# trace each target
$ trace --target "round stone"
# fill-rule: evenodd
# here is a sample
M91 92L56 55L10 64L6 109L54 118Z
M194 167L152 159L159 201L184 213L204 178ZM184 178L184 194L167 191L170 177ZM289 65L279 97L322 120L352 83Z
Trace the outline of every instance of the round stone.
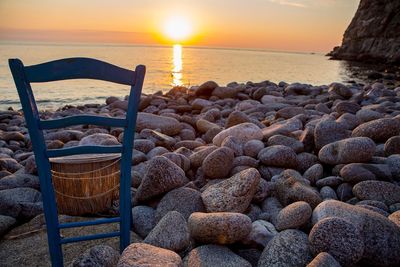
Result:
M306 202L302 201L298 201L291 204L282 209L278 214L277 219L276 227L279 232L283 230L292 228L293 229L298 228L302 226L308 222L312 214L312 209L310 205Z
M210 153L204 160L202 166L204 172L207 177L212 178L225 178L229 173L232 167L232 163L234 158L234 151L226 147L222 147Z

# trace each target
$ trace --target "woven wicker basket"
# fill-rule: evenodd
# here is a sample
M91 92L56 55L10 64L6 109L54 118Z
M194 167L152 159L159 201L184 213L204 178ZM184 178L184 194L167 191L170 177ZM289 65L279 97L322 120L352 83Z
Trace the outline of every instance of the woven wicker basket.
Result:
M94 214L105 211L111 207L114 200L118 198L119 194L120 172L120 154L91 154L89 155L82 155L54 158L50 160L52 168L52 179L55 192L58 210L59 214L76 215L83 215Z

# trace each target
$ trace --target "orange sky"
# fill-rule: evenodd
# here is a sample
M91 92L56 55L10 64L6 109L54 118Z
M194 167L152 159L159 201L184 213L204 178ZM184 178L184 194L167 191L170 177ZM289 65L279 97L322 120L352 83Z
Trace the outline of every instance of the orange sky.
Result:
M0 41L41 41L64 42L84 42L158 44L173 43L162 31L169 17L186 17L192 26L192 34L183 44L202 46L251 48L298 51L320 51L325 52L340 44L344 31L351 20L357 8L359 0L221 0L135 0L115 0L0 0Z

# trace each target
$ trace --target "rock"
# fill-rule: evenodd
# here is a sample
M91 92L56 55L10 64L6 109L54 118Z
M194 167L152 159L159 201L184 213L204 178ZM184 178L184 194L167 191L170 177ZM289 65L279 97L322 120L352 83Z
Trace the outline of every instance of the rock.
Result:
M178 252L183 250L189 246L190 240L189 232L187 224L185 218L179 212L175 211L170 211L165 215L147 236L144 241L144 243L171 250Z
M336 191L337 195L339 200L344 202L349 200L354 196L352 192L352 185L348 183L341 183L343 184L339 185Z
M0 214L23 220L30 219L39 214L43 212L43 208L42 204L41 193L35 189L29 188L22 188L16 188L4 190L0 190Z
M400 227L400 210L397 211L391 214L388 218L390 220L396 224L396 225Z
M206 243L223 244L232 244L245 238L250 232L252 228L252 224L251 219L247 216L239 213L227 212L204 213L196 212L189 217L188 224L190 236L199 242Z
M155 211L153 208L146 206L135 206L132 210L132 219L133 231L143 238L145 238L151 231L156 225L155 215Z
M221 144L221 148L222 147L230 148L234 153L234 156L242 156L243 154L243 145L240 139L237 138L233 136L229 136L225 138Z
M332 93L340 96L346 99L350 98L352 95L352 93L350 89L346 86L340 83L335 83L337 82L330 84L328 90L328 91L331 95Z
M174 163L186 172L187 171L190 169L190 161L187 157L182 154L177 153L173 152L170 152L162 154L162 156L168 159Z
M335 107L335 111L339 113L341 115L346 113L355 114L356 114L356 112L360 110L360 106L358 104L350 102L344 101L343 102L339 102Z
M220 98L220 99L231 98L235 98L237 95L239 91L235 88L227 87L223 87L217 86L212 92L212 96L216 96Z
M274 197L269 197L265 199L262 204L262 211L265 212L259 215L260 219L271 221L275 226L277 222L277 217L279 213L282 209L282 206L278 199Z
M258 263L258 267L281 267L279 266L291 267L304 266L311 261L312 258L309 245L309 242L306 234L298 230L285 230L279 233L268 243L263 252Z
M344 34L341 46L335 47L329 55L335 59L353 60L364 62L373 62L374 64L385 63L394 63L399 62L399 55L398 46L400 43L400 39L398 35L398 23L400 7L400 3L394 0L386 1L383 7L380 3L363 0L360 3L353 19ZM386 25L379 25L376 21L385 21Z
M357 118L359 118L362 122L366 122L374 120L383 118L385 116L381 113L373 110L367 109L360 109L356 114Z
M319 163L318 158L317 156L311 153L303 152L297 155L298 166L297 170L300 172L304 172L312 166L318 163Z
M276 192L278 198L282 204L287 205L297 201L305 201L313 207L317 206L322 200L322 199L318 192L313 188L307 184L306 179L302 178L300 174L292 170L286 170L281 174L279 175L276 181Z
M394 184L389 182L381 181L364 181L356 184L353 188L353 192L356 197L361 200L373 200L380 201L384 202L387 206L400 202L400 186Z
M247 261L234 253L228 248L224 246L214 245L204 245L195 248L190 252L185 260L184 267L224 267L228 266L231 267L251 267L252 265Z
M176 143L175 139L167 135L154 130L148 129L143 129L140 133L141 138L145 138L149 140L155 144L155 146L161 146L165 147L169 149L173 147ZM148 155L153 149L158 148L156 147L154 148L147 152Z
M1 237L11 229L16 223L17 222L15 218L9 216L1 215L0 216L0 237Z
M225 124L225 128L229 128L236 125L243 123L249 122L251 121L249 117L244 113L240 111L233 111L228 117Z
M161 130L161 133L171 136L175 135L179 133L181 129L181 125L178 120L175 119L170 117L156 115L150 113L138 112L136 126L136 131L140 132L144 129L150 129L154 130L159 129Z
M368 137L377 142L384 142L391 137L395 136L400 134L400 120L393 119L389 118L381 118L383 119L378 119L367 122L360 125L354 129L352 133L352 137Z
M111 267L115 266L118 262L119 258L119 252L109 246L105 245L99 245L92 247L84 252L84 253L80 255L71 263L71 267L95 266L102 267Z
M0 190L15 188L20 187L26 187L33 188L39 190L40 188L39 177L21 172L17 172L15 173L10 175L2 178L0 180Z
M219 146L220 146L223 140L228 136L233 136L239 139L242 143L246 143L247 141L254 140L262 140L263 137L261 129L256 125L252 123L242 123L240 124L239 124L224 130L217 134L213 139L213 144Z
M212 106L213 104L212 102L205 99L197 98L196 99L195 98L191 104L193 109L195 109L202 110L203 108Z
M149 161L146 173L141 184L137 190L134 198L138 201L146 201L152 198L160 195L178 187L180 187L189 182L185 175L184 171L175 164L166 158L161 156L158 156Z
M380 214L361 207L355 206L335 200L326 200L320 204L313 210L312 221L314 224L326 218L333 217L344 219L354 226L360 231L363 237L364 243L363 261L368 262L369 265L386 266L395 266L400 264L400 228L388 219Z
M232 167L234 156L233 150L229 148L225 147L221 147L210 153L204 160L202 166L205 175L210 178L222 178L226 177L229 173Z
M202 165L204 160L207 156L218 148L217 146L206 146L192 154L189 158L190 159L191 167L197 168L201 166Z
M157 156L162 156L164 154L169 153L169 152L166 148L158 146L159 147L156 147L149 152L148 151L147 157L148 159L152 159Z
M262 128L262 132L264 140L268 140L271 136L279 134L286 135L294 131L296 131L302 129L303 125L301 121L297 118L293 118L280 122L275 123L272 125L263 129Z
M309 220L311 218L312 212L311 206L307 203L303 201L299 201L291 204L282 209L278 214L277 217L276 230L280 231L288 229L295 229L300 227L306 224Z
M210 130L215 128L218 129L222 130L222 127L216 124L204 119L198 119L196 123L196 127L200 132L205 133Z
M172 251L165 249L156 247L148 244L142 243L133 243L124 250L122 254L118 263L117 267L137 267L160 266L165 266L178 267L182 266L182 261L179 255Z
M230 178L216 184L210 186L201 194L205 207L208 212L222 212L226 211L231 212L238 212L243 213L248 207L257 190L260 179L261 178L259 172L254 168L249 168L236 174Z
M316 126L314 132L314 140L315 146L317 150L321 149L325 145L350 137L350 133L344 125L338 123L330 117L327 117L320 120Z
M399 180L400 178L400 155L392 155L387 158L387 163L392 174L395 179Z
M274 225L269 222L262 220L257 220L252 223L252 227L251 231L247 237L243 240L242 241L243 244L253 246L258 246L264 248L272 238L278 234L278 233L275 228Z
M155 143L153 141L145 139L135 139L134 142L134 149L135 149L142 152L146 154L154 148L155 148Z
M393 154L400 154L400 136L394 136L390 138L389 138L386 142L384 146L384 151L386 156L389 156Z
M243 149L244 155L249 156L254 158L257 157L258 153L264 148L264 144L262 141L258 140L251 140L245 143Z
M292 148L281 145L272 145L274 146L269 146L261 150L258 155L258 160L259 158L260 162L268 166L283 167L288 168L292 168L296 169L298 165L297 156L295 152Z
M81 131L73 130L67 130L63 129L65 130L52 132L45 134L45 139L48 140L58 140L64 142L62 143L66 143L72 140L81 140L83 136L83 134Z
M343 181L343 179L341 177L337 176L330 176L319 180L316 182L316 186L319 188L321 188L325 186L336 187L342 183Z
M261 99L261 103L265 104L274 103L280 103L284 101L284 98L282 97L270 95L264 95Z
M5 170L9 172L13 173L17 171L22 168L24 167L15 160L16 159L5 157L2 158L0 158L0 170Z
M310 181L310 183L314 185L317 181L323 177L323 166L320 164L314 164L304 172L303 177L308 180Z
M309 267L341 267L340 263L337 262L335 258L330 255L329 253L325 252L321 252L306 266Z
M296 153L298 153L303 152L304 148L304 147L303 143L293 138L282 135L274 135L268 139L267 145L270 146L277 145L281 145L292 148Z
M277 112L275 116L276 118L280 118L289 119L299 114L303 114L305 113L305 109L302 107L297 107L289 106L291 107L286 107L281 109L278 111Z
M320 194L323 200L330 199L338 199L335 191L332 187L328 186L323 186L320 190Z
M216 82L212 81L207 81L199 86L195 91L195 95L198 96L210 96L213 91L218 85Z
M79 145L82 146L98 145L107 146L116 145L120 145L120 144L117 139L117 138L109 134L99 133L95 133L95 134L83 137L79 142Z
M340 262L339 263L345 266L351 265L356 263L363 257L364 249L364 244L362 235L359 229L346 220L335 217L326 218L319 221L315 224L310 233L309 238L311 248L315 254L322 252L327 252Z
M183 187L181 188L175 189L167 193L161 200L157 207L156 214L156 220L158 221L166 215L170 211L177 211L182 214L183 217L187 220L192 213L197 212L203 212L205 209L201 196L200 192L190 188Z
M364 137L355 137L353 138L349 138L325 145L319 152L318 155L319 160L324 163L332 165L349 163L358 162L365 162L370 161L375 151L375 144L370 138ZM358 157L354 157L355 154Z

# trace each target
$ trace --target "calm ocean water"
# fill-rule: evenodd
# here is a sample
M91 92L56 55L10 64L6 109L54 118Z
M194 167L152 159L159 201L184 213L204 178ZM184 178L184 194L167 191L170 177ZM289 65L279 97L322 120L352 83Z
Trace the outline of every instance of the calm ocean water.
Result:
M23 44L0 43L0 111L9 107L20 108L15 86L8 67L8 58L20 58L27 66L61 58L72 57L91 57L106 61L119 66L132 69L138 64L143 64L147 66L147 72L144 87L144 93L152 93L160 90L167 91L174 85L183 85L187 86L198 85L207 80L213 80L222 85L235 81L240 82L269 80L275 82L283 81L288 82L299 82L317 85L328 84L335 81L343 82L354 79L350 66L346 62L329 60L322 54L297 53L245 50L221 49L182 47L178 45L167 47L122 45ZM105 98L112 95L117 96L125 96L129 91L128 87L106 82L89 80L71 80L58 82L34 84L33 89L40 109L55 109L67 104L104 103Z

